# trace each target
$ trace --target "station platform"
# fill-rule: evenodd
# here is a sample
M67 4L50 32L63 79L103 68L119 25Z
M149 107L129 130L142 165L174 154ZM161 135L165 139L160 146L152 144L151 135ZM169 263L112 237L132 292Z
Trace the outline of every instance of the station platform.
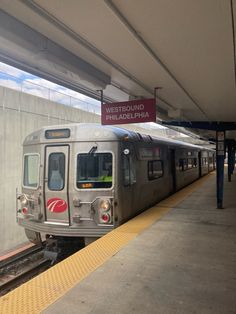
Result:
M1 313L71 313L92 313L101 314L120 313L124 314L133 313L205 313L236 313L236 199L235 195L236 187L236 176L232 175L232 182L225 182L224 205L225 209L216 209L216 199L215 195L216 185L215 173L211 173L156 205L57 265L1 298L0 303Z
M19 245L8 250L6 250L0 253L0 262L19 253L22 252L27 249L34 246L34 244L28 241L26 242L25 242Z

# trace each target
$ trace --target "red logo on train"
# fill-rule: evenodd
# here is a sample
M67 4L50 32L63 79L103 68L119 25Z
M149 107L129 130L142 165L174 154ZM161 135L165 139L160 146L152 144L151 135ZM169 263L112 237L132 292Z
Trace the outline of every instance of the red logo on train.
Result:
M66 211L67 207L68 207L66 201L62 199L58 198L52 198L47 201L47 207L50 212L57 213L61 213L65 211Z

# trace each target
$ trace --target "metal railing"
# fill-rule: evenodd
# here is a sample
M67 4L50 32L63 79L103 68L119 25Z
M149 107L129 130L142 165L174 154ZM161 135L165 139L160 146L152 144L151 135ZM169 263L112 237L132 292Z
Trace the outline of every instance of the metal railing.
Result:
M80 109L81 110L94 113L100 116L101 112L100 104L91 103L81 99L51 88L31 82L27 81L27 79L20 78L0 71L0 86L7 87L18 91L24 93L32 95L39 97L58 103Z

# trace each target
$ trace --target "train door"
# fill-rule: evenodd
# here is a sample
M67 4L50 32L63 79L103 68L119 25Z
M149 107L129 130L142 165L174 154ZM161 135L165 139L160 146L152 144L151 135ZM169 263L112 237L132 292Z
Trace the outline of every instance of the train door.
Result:
M174 149L170 149L170 168L172 180L172 187L171 185L172 192L173 194L176 190L176 166L175 155L175 151Z
M124 216L128 216L125 218L132 216L136 204L134 203L135 199L138 199L136 193L135 195L136 188L135 190L136 178L136 159L133 145L130 143L126 143L123 147L122 158L122 170L123 192L124 206L123 204L124 210Z
M68 174L69 169L68 165L69 157L69 145L63 145L61 146L47 146L45 153L45 162L44 185L45 214L45 222L59 224L69 224L69 210L68 187Z

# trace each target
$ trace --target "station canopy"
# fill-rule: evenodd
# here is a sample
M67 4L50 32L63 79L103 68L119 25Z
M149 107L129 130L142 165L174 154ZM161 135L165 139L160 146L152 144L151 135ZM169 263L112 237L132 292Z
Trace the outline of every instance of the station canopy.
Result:
M174 126L191 127L194 132L207 139L215 138L215 129L225 127L227 138L236 139L236 56L235 52L236 16L236 0L181 0L177 1L167 0L76 0L61 1L57 0L0 0L0 60L75 90L99 99L101 93L97 90L104 90L104 101L115 102L154 97L154 89L158 86L156 109L157 118Z

